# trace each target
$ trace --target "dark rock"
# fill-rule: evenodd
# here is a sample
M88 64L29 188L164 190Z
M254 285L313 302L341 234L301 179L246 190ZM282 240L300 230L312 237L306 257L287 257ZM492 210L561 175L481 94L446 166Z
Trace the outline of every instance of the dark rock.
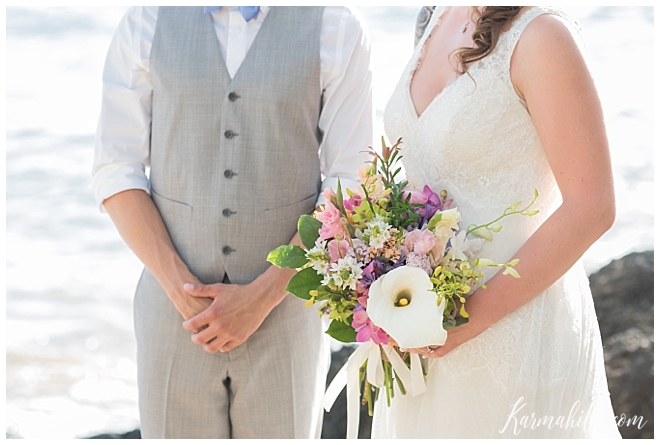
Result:
M623 438L653 438L654 424L653 415L654 394L654 342L653 338L654 298L654 251L648 251L641 253L633 253L614 261L590 276L590 283L603 341L607 378L613 406L619 425L619 429Z
M107 433L101 434L91 437L87 437L84 439L141 439L141 434L139 429L137 429L132 431L124 433Z

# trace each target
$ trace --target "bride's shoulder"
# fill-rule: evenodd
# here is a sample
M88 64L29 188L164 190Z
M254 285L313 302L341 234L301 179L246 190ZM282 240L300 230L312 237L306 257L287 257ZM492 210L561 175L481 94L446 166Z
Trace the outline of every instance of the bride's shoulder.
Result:
M567 15L557 10L542 10L536 12L534 8L525 13L533 16L523 26L514 51L512 55L511 68L518 62L527 64L537 59L552 63L554 59L563 59L570 57L571 53L580 54L584 51L583 41L579 33L579 27L575 21Z
M585 54L585 48L576 22L567 15L553 11L549 13L542 11L535 14L530 10L527 14L533 14L533 18L526 23L520 34L518 41L511 57L510 66L511 79L520 96L525 83L536 82L539 76L574 73L576 69L580 71L586 69Z
M580 30L578 23L566 13L559 9L551 9L539 7L534 7L522 12L520 19L522 27L517 45L519 47L530 47L534 50L543 49L546 45L549 47L573 42L578 43L582 42L579 34Z

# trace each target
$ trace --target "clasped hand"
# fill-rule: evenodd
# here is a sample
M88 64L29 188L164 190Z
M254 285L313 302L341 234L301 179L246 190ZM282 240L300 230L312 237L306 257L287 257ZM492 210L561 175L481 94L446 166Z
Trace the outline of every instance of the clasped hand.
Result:
M213 301L208 308L184 322L183 326L185 330L192 332L191 339L194 343L201 344L206 352L213 353L218 351L227 352L243 343L254 333L264 320L268 313L260 302L259 296L249 285L242 285L218 283L209 285L188 283L184 285L184 290L193 297L200 298L211 298Z

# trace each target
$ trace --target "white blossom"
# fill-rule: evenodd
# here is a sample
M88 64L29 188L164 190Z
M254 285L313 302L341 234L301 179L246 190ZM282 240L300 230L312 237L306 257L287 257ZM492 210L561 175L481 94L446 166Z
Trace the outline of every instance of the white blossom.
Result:
M382 248L385 243L391 236L389 231L392 226L386 222L382 216L378 214L376 214L373 220L366 223L366 228L363 233L363 239L368 239L369 244L372 248L377 249Z
M362 277L362 268L355 258L347 256L338 260L337 263L331 263L328 273L320 283L324 285L333 285L339 288L348 288L355 290L358 282Z
M483 239L468 239L466 235L466 231L461 231L455 237L450 238L449 242L451 246L448 252L447 257L453 260L458 259L465 261L469 259L473 259L476 252L480 250L484 241Z
M321 243L317 240L316 245L306 253L306 257L311 261L309 263L314 270L323 275L327 274L329 268L330 262L330 258L326 250Z

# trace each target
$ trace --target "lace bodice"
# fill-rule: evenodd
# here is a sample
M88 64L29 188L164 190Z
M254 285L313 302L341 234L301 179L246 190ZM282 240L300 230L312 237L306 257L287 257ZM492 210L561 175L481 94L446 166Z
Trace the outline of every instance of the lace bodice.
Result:
M540 195L535 208L541 210L541 215L533 218L516 217L505 220L504 225L512 229L503 231L489 247L496 249L505 256L514 252L557 206L560 195L537 133L524 102L516 93L511 80L509 68L511 56L521 34L532 19L548 11L567 18L561 11L547 8L533 7L518 18L509 30L502 34L495 49L490 55L469 67L469 75L463 74L441 92L418 118L410 94L410 83L424 51L426 40L442 16L446 8L437 7L385 110L384 119L385 130L391 143L403 137L403 162L408 179L413 186L420 188L427 184L436 191L445 189L458 207L465 224L487 222L499 216L504 209L516 201L530 202L535 188ZM503 251L496 246L501 243L512 247Z

